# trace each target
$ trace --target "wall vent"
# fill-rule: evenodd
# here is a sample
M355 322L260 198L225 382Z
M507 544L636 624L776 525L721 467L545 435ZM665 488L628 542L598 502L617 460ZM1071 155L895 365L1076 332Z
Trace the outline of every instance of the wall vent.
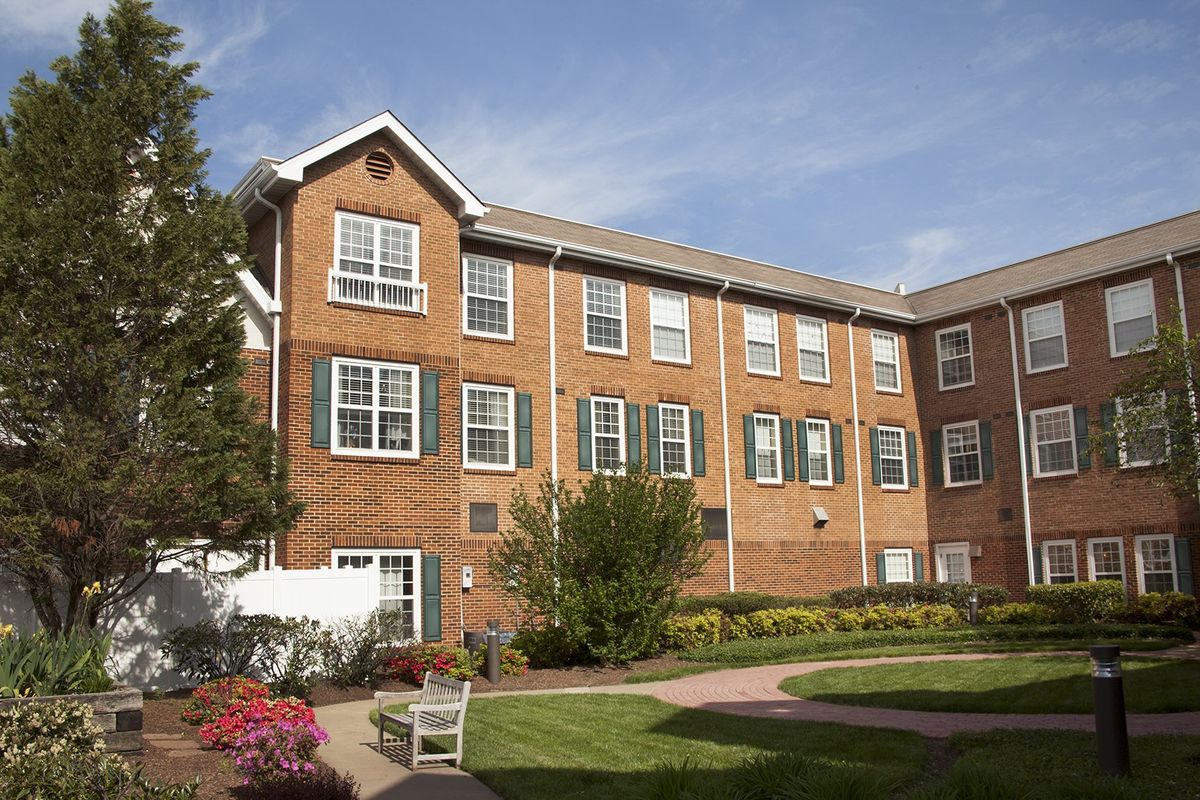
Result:
M393 162L387 154L381 151L375 151L367 156L365 160L365 167L367 172L370 177L376 180L383 181L390 177L393 171Z

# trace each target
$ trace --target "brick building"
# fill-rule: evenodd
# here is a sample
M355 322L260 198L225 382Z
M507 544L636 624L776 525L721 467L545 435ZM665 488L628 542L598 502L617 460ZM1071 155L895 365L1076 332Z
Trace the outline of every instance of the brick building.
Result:
M516 486L532 489L547 471L569 482L633 461L696 480L711 559L691 591L755 590L810 595L841 586L889 581L974 579L1022 590L1032 557L1037 581L1120 576L1131 592L1170 586L1190 591L1197 508L1148 487L1144 469L1087 458L1085 424L1101 424L1127 348L1181 301L1198 308L1200 285L1186 267L1200 257L1200 212L912 294L885 291L671 243L482 202L395 117L386 112L286 160L262 158L234 188L259 268L243 277L250 385L276 423L296 492L308 509L274 552L277 563L290 568L365 566L381 569L381 605L404 609L426 639L452 639L493 616L514 617L487 570L487 549L510 524L508 501ZM1030 428L1026 477L1017 421L1028 417ZM1013 309L1014 357L1006 304Z

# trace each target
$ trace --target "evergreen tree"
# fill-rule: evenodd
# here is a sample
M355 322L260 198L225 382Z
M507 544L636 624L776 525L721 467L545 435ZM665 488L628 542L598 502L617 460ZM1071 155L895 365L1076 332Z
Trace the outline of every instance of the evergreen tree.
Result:
M275 535L289 528L299 512L276 454L275 437L240 386L244 333L234 291L246 246L244 225L230 199L205 186L207 151L199 149L193 122L206 90L190 82L198 65L170 61L181 49L179 30L152 17L148 2L117 0L103 23L88 15L81 24L78 53L53 61L54 82L27 73L10 93L11 112L0 127L0 554L0 565L26 588L43 626L55 631L96 624L102 611L134 593L167 552L198 559L216 549L252 558ZM84 590L99 581L100 591L85 601Z

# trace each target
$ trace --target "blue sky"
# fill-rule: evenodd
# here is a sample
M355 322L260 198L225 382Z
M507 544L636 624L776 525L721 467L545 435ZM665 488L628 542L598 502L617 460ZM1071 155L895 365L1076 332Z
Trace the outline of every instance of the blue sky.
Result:
M385 109L391 109L484 200L631 231L887 288L902 280L912 290L1196 209L1200 198L1200 2L877 2L468 2L312 2L163 0L155 13L184 29L187 57L202 62L199 80L215 93L200 109L197 128L212 154L211 183L227 191L260 154L287 156ZM53 55L74 51L75 30L85 10L102 12L106 3L87 0L0 0L0 81L9 88L28 67L44 74Z

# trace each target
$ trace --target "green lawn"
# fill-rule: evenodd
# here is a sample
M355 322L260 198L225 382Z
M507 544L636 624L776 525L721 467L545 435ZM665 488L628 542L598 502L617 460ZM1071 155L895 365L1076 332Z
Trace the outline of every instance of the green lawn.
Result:
M1091 666L1087 656L1067 657L998 658L972 662L931 662L911 664L883 664L852 669L832 668L785 680L779 688L794 696L826 702L861 706L929 711L1015 713L1093 713ZM1158 713L1200 710L1200 662L1169 659L1126 659L1122 661L1127 712L1136 713Z

